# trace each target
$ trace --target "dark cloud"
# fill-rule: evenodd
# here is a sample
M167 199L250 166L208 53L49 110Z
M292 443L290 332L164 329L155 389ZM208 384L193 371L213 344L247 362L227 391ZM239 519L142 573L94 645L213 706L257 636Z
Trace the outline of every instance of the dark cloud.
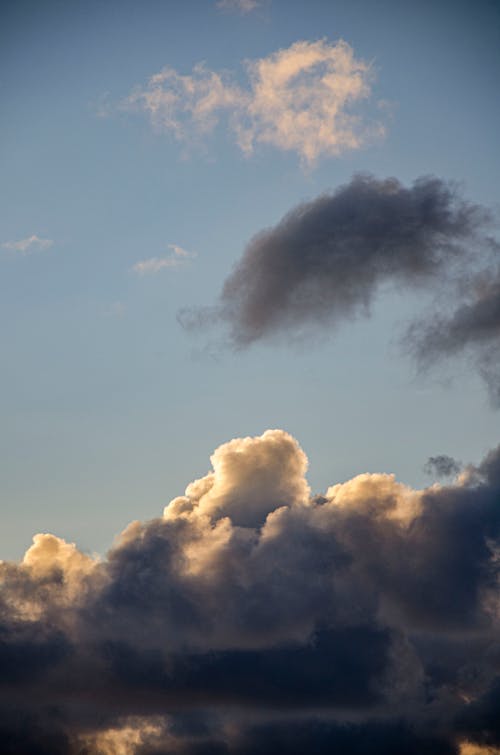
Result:
M104 560L92 559L53 535L38 535L21 563L0 563L0 739L2 752L78 755L190 755L266 753L427 753L458 755L464 742L498 745L500 590L500 447L491 451L479 465L466 467L455 483L417 491L398 483L388 474L364 474L329 488L322 496L312 496L304 476L308 459L288 434L274 429L257 438L234 439L212 455L213 471L192 483L166 507L163 518L129 524Z
M333 192L297 206L285 215L278 224L257 234L250 242L225 282L215 307L181 309L178 319L186 329L222 325L227 328L230 346L243 349L256 341L280 336L299 341L316 333L327 333L349 318L368 315L373 301L383 285L391 284L401 290L421 290L434 296L438 304L434 312L431 296L427 301L422 317L410 325L402 340L403 350L414 356L420 368L427 369L450 357L465 355L486 382L493 404L500 404L500 244L486 232L493 221L493 214L484 207L465 200L455 184L430 176L419 178L408 188L394 178L380 180L362 173Z
M474 277L468 282L462 295L460 302L451 313L439 314L412 325L408 335L414 351L420 363L427 366L441 360L445 357L464 353L469 356L488 385L492 402L498 405L500 401L500 271L492 270Z
M181 321L188 326L200 324L206 320L221 320L229 326L231 342L239 348L282 331L290 333L308 326L333 326L348 317L366 313L381 284L389 281L401 286L428 285L455 264L461 264L483 241L482 230L489 217L487 210L462 199L456 186L435 177L421 177L409 189L394 178L379 180L370 175L358 175L332 194L326 194L294 208L275 226L256 235L224 284L218 305L212 309L187 311L181 314Z
M450 456L446 455L436 455L429 458L424 467L425 472L430 475L434 475L440 478L443 477L449 477L457 475L461 471L462 465Z

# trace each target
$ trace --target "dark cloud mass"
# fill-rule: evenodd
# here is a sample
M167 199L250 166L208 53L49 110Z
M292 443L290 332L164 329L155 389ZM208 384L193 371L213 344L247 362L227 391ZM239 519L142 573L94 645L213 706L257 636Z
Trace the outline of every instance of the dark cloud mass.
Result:
M294 208L274 227L255 235L224 285L219 304L213 310L185 313L184 320L188 325L206 316L227 321L233 343L240 347L282 330L310 325L333 325L345 318L366 311L381 284L389 280L405 286L426 285L444 268L461 261L473 251L488 215L484 209L463 200L454 186L434 177L421 177L408 189L395 178L379 180L370 175L358 175L332 194L326 194Z
M170 501L161 518L128 525L104 560L93 559L54 535L38 534L21 562L0 562L0 752L63 755L265 754L333 753L474 755L500 747L500 601L499 578L500 530L500 446L475 467L467 466L454 484L413 491L386 474L364 474L330 487L322 496L312 496L305 477L307 459L293 437L275 429L255 438L236 439L218 448L211 458L213 470L187 487L185 494Z
M293 208L277 225L258 234L252 239L224 284L216 306L182 310L178 320L190 330L208 324L224 323L228 328L230 344L242 349L256 341L282 335L295 339L313 332L327 332L350 317L369 314L370 306L382 285L390 283L402 290L422 289L437 296L439 311L431 311L429 301L421 321L410 327L404 338L405 349L413 353L420 366L429 367L447 356L470 354L474 365L486 381L494 403L500 401L500 273L496 268L500 254L500 245L486 232L494 217L487 209L464 199L456 185L432 176L418 178L408 189L395 178L380 180L362 173L335 191Z

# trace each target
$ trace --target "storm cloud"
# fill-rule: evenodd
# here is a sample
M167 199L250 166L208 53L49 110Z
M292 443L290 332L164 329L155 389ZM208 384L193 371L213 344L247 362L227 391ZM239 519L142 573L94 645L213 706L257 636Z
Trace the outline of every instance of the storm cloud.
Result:
M313 496L306 479L307 457L293 437L281 430L267 430L262 436L235 439L219 447L211 457L212 469L167 505L162 516L147 522L131 522L104 559L92 558L54 535L38 534L22 561L0 563L0 734L3 752L71 755L253 753L439 753L450 755L500 743L497 724L500 699L500 601L498 559L500 548L500 447L493 449L479 465L468 465L453 484L414 491L387 474L361 474Z

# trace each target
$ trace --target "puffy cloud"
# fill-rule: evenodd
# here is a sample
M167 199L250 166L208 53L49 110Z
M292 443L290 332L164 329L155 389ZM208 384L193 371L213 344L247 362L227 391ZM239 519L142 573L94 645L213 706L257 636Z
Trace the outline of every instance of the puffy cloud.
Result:
M41 238L36 235L31 236L17 241L10 241L4 242L0 245L6 249L18 252L25 253L38 250L44 250L49 248L54 244L53 240Z
M184 496L173 500L165 509L164 518L171 519L192 512L198 515L207 515L216 520L228 516L234 525L252 527L263 525L268 514L283 506L306 503L311 495L304 476L307 468L306 456L293 438L281 430L268 430L261 437L236 439L219 447L211 457L213 472L189 485Z
M367 99L371 93L372 69L369 64L355 57L353 49L343 40L333 44L320 40L315 42L299 41L264 58L245 62L249 82L246 88L237 83L229 73L218 73L201 64L196 65L191 74L179 74L174 68L166 67L151 77L145 87L137 87L123 103L124 107L146 111L156 128L170 133L180 141L195 141L212 131L224 113L230 118L228 124L244 154L250 154L258 143L297 153L305 164L312 165L322 156L336 156L348 150L356 149L384 134L381 124L365 122L354 110L355 105Z
M386 474L364 474L329 487L323 495L312 495L306 481L307 457L288 433L272 429L259 437L235 439L219 447L211 457L212 470L167 504L163 517L129 524L103 560L93 559L54 535L37 535L21 563L0 563L1 594L0 599L0 735L13 752L125 755L279 752L414 753L425 752L451 755L499 745L498 708L500 681L500 612L498 558L500 551L500 447L450 485L413 490Z
M370 175L357 175L348 184L292 209L277 225L256 235L247 246L243 255L225 282L217 305L213 308L183 311L180 321L189 327L216 320L228 323L231 342L239 348L279 333L304 332L311 328L332 327L349 317L367 313L372 301L382 284L389 282L408 287L428 286L449 276L469 259L483 242L483 228L489 217L486 210L461 198L456 187L434 177L421 177L409 189L394 178L380 180Z

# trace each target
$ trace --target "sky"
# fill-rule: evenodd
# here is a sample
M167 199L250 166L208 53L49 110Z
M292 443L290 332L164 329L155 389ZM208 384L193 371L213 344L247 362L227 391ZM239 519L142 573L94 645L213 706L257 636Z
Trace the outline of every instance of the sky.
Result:
M0 12L1 178L0 259L2 367L0 462L5 632L11 691L26 689L19 648L28 649L36 694L44 684L54 705L64 697L64 673L82 674L88 659L91 678L56 722L31 705L19 710L43 733L25 740L0 717L0 730L18 752L137 754L165 752L262 752L262 740L290 753L302 737L343 752L373 752L360 741L380 742L381 752L419 751L474 754L500 744L499 731L480 737L500 686L486 659L495 655L496 601L489 572L497 544L500 343L499 150L500 6L494 1L465 2L237 0L45 0L4 0ZM297 671L290 684L304 686L302 663L339 666L344 648L371 647L357 678L330 688L319 672L307 699L285 699L275 720L257 706L260 697L271 710L286 688L269 691L284 665ZM228 715L225 676L258 662L272 681L264 694L256 681L235 694L235 709ZM94 648L108 648L102 721L80 709L105 661ZM361 564L335 583L338 612L323 609L333 572L344 559ZM289 710L330 711L290 736ZM467 630L476 642L474 659L452 678ZM395 561L408 550L415 562L398 576ZM165 653L171 668L169 687L154 654ZM398 721L384 718L400 685ZM124 685L123 712L111 703L117 683ZM438 608L436 590L463 604L463 614L448 599ZM165 723L172 696L186 701ZM359 591L358 619L346 596ZM148 704L140 708L138 691L149 685ZM275 562L265 539L277 538ZM142 569L152 577L145 587L136 576ZM139 615L152 616L143 637ZM473 708L459 710L457 700L466 696ZM435 670L441 646L446 669ZM57 667L49 684L45 662ZM301 568L317 576L303 584ZM325 541L338 538L338 554Z

